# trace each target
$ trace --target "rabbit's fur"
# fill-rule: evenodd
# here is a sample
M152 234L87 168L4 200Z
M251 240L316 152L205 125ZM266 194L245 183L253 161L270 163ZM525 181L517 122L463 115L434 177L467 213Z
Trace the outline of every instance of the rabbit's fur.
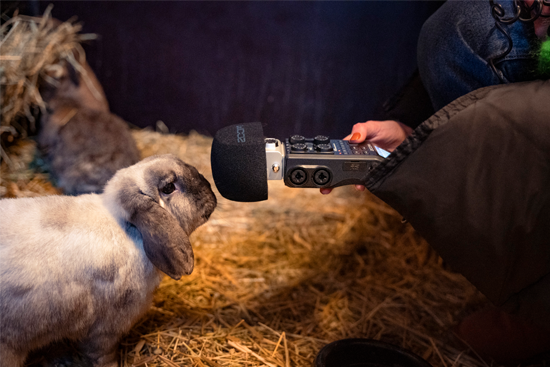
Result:
M39 88L40 95L47 104L56 99L68 99L72 100L77 104L91 109L109 112L109 106L103 88L85 58L84 52L77 49L73 49L70 55L72 63L67 60L61 60L46 67L42 72L42 77L40 81ZM53 20L55 24L60 24L58 20Z
M193 254L188 235L207 220L217 204L209 183L195 168L170 155L164 155L146 159L133 166L120 170L108 183L103 194L91 194L74 197L56 196L0 200L0 367L21 367L29 351L62 339L77 340L80 351L92 362L93 367L117 367L116 352L119 340L149 307L153 294L164 273L177 280L193 270Z
M45 73L41 84L40 93L47 106L40 119L40 127L37 142L40 149L58 186L67 194L76 195L86 193L98 193L102 191L105 184L118 169L127 167L138 162L140 155L127 123L109 111L109 107L102 87L89 66L75 49L74 54L74 65L66 61L61 61Z
M47 160L49 167L58 187L62 188L65 194L76 195L87 193L98 193L102 191L106 182L113 176L118 169L127 167L139 161L140 154L134 141L127 123L117 116L106 111L92 109L80 106L71 100L57 99L54 104L50 102L51 112L43 115L41 121L42 127L37 139L39 148Z

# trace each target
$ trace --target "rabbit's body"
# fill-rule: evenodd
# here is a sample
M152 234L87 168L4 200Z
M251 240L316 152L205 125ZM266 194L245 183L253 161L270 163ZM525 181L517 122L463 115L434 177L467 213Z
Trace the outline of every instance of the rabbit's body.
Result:
M55 109L51 114L45 114L42 119L42 127L38 137L38 145L50 166L51 172L60 188L67 194L76 195L87 193L100 193L109 179L114 175L117 170L133 165L139 161L140 155L127 123L117 116L109 112L80 106L69 100L56 100Z
M9 272L0 271L0 306L1 320L0 345L5 344L33 349L46 345L62 337L75 340L87 338L90 331L96 334L95 338L113 334L120 335L120 331L127 332L148 307L154 290L159 284L161 275L145 255L140 234L133 226L121 226L114 221L98 195L91 194L74 198L66 197L46 197L34 199L13 199L0 201L0 217L13 216L14 221L0 221L0 269L9 269ZM12 231L21 228L36 236L26 236L21 242L21 235ZM0 366L18 366L15 362L10 363L0 362ZM6 355L0 346L0 355L4 360ZM66 232L69 227L73 236L67 237ZM102 231L90 231L90 228L102 228ZM55 310L48 304L55 301ZM110 325L115 325L115 330L109 330Z
M128 167L138 162L140 155L127 122L110 112L103 89L89 65L77 50L73 50L73 64L63 59L48 71L44 72L44 78L41 82L40 93L47 107L42 113L40 120L40 127L37 141L39 149L42 153L57 184L65 194L76 195L91 193L100 193L106 183L119 169Z
M206 181L190 166L177 164L179 169L167 170L162 166L172 162L173 158L163 156L157 159L147 160L118 173L108 185L106 193L101 195L91 194L74 197L52 196L48 197L0 200L0 314L0 367L21 367L28 352L57 340L66 339L78 341L82 352L91 360L94 366L116 366L116 348L119 340L147 309L162 277L159 268L175 278L191 271L193 258L187 235L206 220L215 206L215 199ZM184 180L187 191L179 197L162 194L153 197L155 189L165 187L166 177L176 183L174 171L182 168L189 177ZM159 175L165 177L154 183ZM145 221L138 219L145 214Z

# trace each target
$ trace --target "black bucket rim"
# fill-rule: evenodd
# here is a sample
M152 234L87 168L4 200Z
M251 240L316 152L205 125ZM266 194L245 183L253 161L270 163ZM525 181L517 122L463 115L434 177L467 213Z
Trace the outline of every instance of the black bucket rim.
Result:
M399 346L378 340L363 338L348 338L334 341L324 346L317 355L314 362L314 367L330 367L333 365L327 365L327 359L331 357L333 358L346 352L346 358L359 358L363 355L366 356L369 354L383 353L386 357L389 354L393 354L397 360L406 361L401 365L409 367L433 367L428 362L414 353ZM378 363L382 365L385 363L389 366L394 366L397 362L389 363L382 361L373 360L372 363ZM365 348L370 348L370 352L365 352ZM345 367L347 364L337 364L340 366ZM355 356L350 355L354 352Z

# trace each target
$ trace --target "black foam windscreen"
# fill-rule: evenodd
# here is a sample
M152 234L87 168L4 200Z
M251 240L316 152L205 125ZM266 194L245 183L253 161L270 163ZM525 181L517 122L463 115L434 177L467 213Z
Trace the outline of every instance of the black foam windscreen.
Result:
M216 134L213 141L211 153L211 164L214 181L217 188L221 195L227 199L235 201L246 202L262 201L268 199L268 192L266 162L265 142L261 123L245 123L233 125L220 129Z

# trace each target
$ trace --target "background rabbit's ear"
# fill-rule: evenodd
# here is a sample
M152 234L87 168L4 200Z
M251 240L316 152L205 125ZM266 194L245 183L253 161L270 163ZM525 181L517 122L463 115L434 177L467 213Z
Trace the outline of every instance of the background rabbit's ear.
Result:
M172 278L178 280L181 276L192 272L194 265L194 257L192 248L188 236L174 217L150 197L141 192L135 183L131 190L123 190L121 193L120 202L129 215L129 222L136 226L142 236L144 248L146 254L151 262L160 270Z
M69 80L70 80L74 86L78 87L80 84L80 80L81 76L80 74L70 62L66 62L65 67L66 65L68 81Z

